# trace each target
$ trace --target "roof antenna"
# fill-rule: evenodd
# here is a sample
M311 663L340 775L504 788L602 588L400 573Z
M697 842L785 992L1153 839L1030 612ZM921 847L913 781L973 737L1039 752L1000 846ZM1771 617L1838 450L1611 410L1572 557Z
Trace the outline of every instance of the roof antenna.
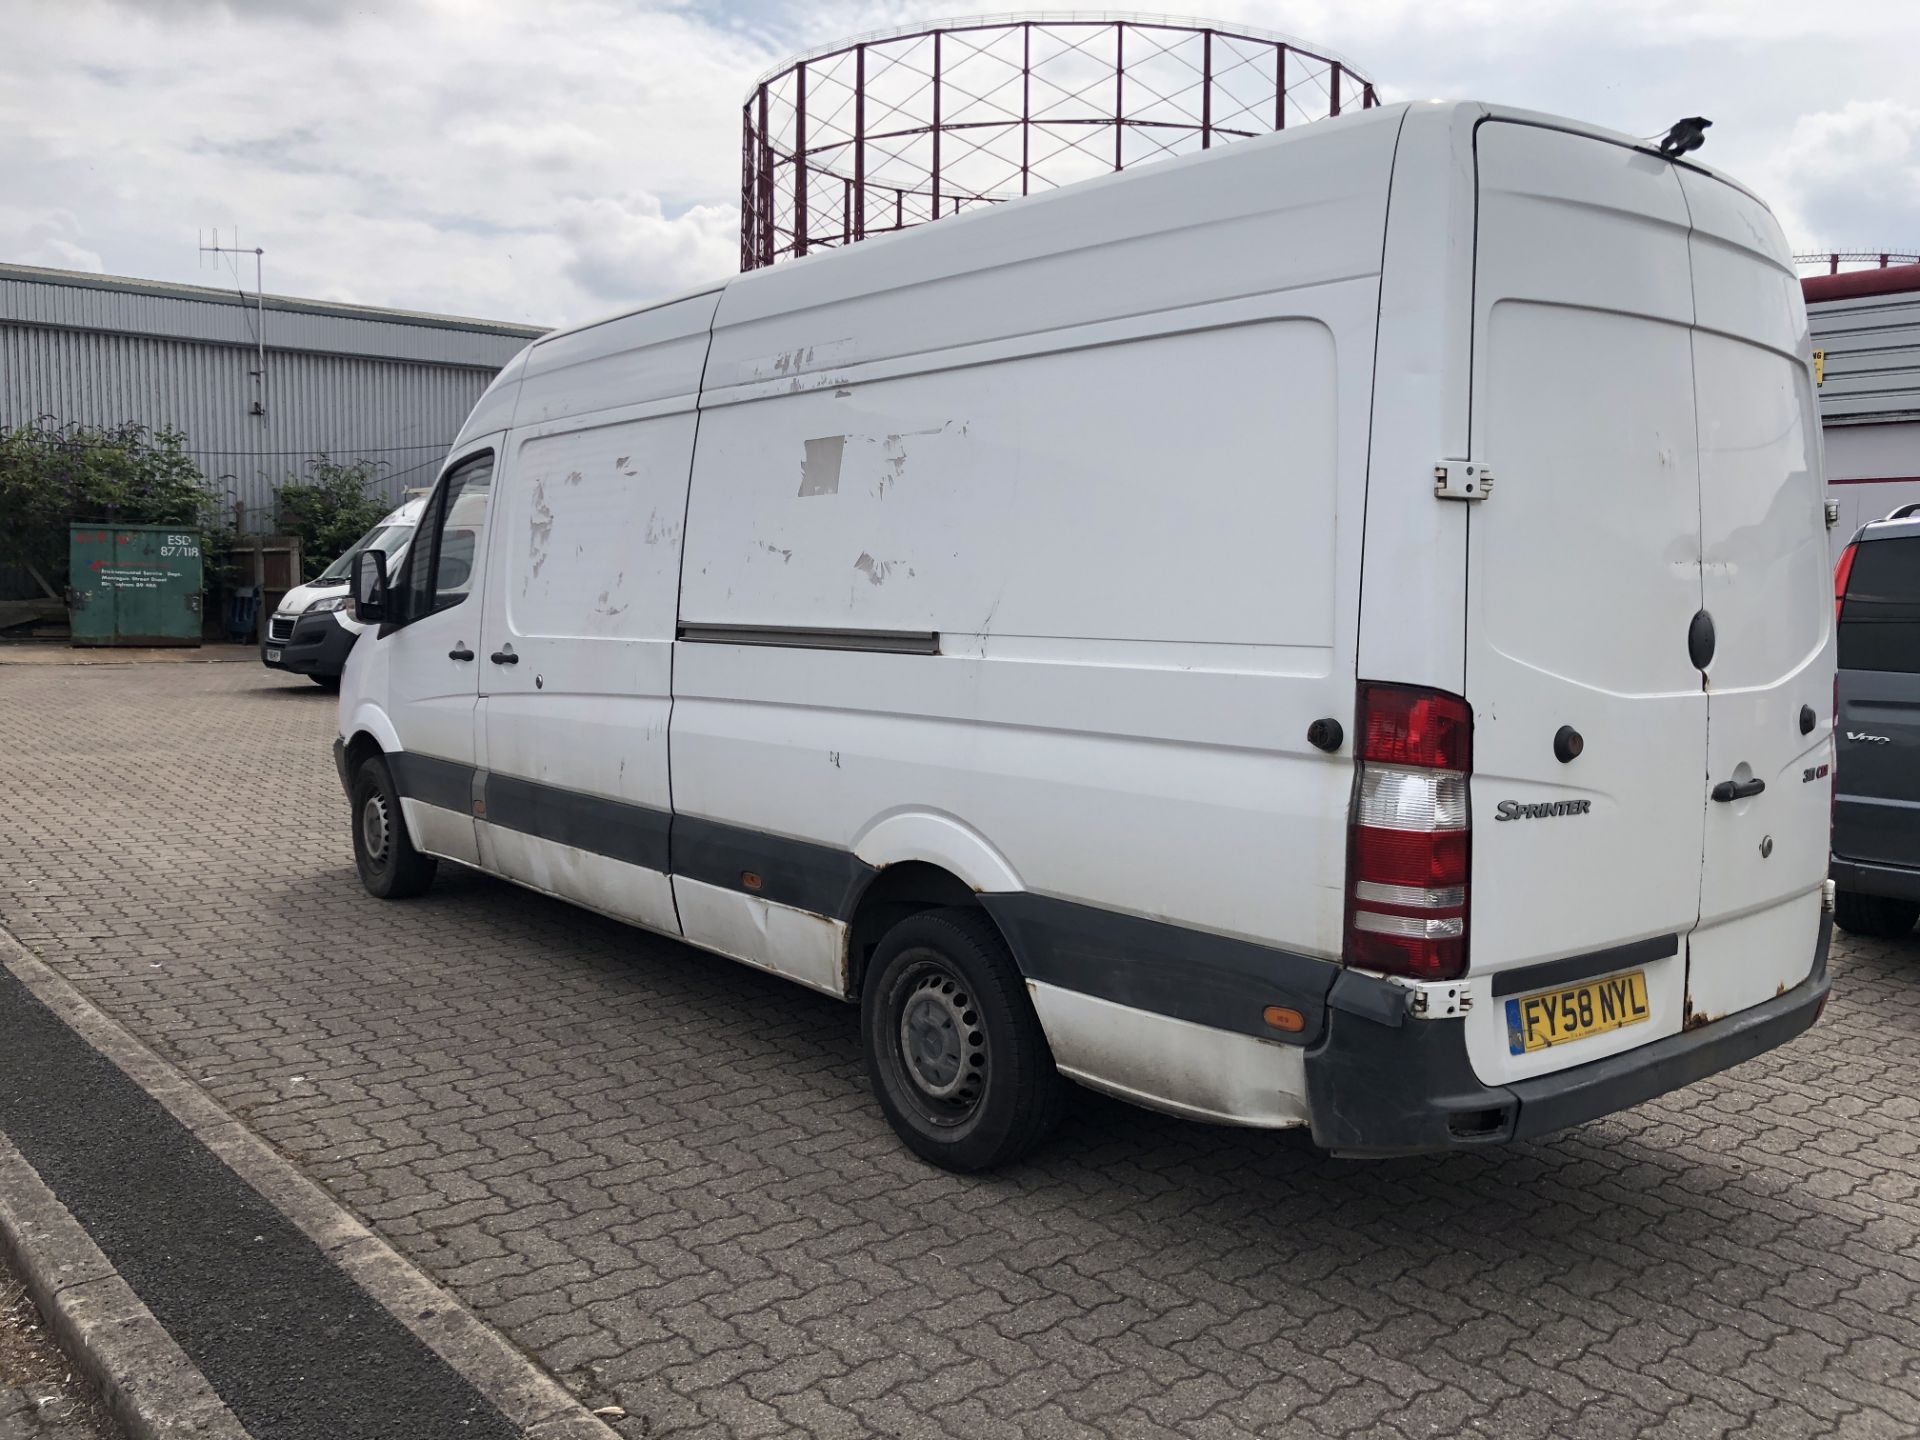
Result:
M1695 116L1678 120L1660 141L1658 147L1659 153L1666 158L1675 158L1700 148L1704 143L1704 132L1713 123L1705 117Z
M218 226L214 229L211 243L201 240L198 247L201 256L213 256L212 263L217 268L224 262L232 269L244 311L244 289L239 285L240 275L237 257L250 254L254 257L256 270L256 291L252 329L256 355L256 367L248 372L255 382L256 392L249 413L255 416L265 417L266 367L264 348L264 298L262 280L264 250L258 246L250 249L239 247L237 225L233 234L233 245L220 246Z

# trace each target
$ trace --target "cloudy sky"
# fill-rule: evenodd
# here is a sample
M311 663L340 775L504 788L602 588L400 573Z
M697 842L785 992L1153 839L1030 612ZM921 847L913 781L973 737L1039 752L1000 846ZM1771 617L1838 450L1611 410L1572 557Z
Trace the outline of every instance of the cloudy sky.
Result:
M737 266L738 106L757 75L796 50L889 25L966 12L948 0L688 0L4 0L7 36L0 60L0 260L213 284L196 253L196 233L217 225L266 250L267 288L274 292L543 323L576 320L727 273ZM1205 14L1322 42L1377 79L1382 99L1468 96L1554 111L1643 135L1694 112L1716 121L1704 157L1767 196L1797 248L1920 248L1920 5L1911 0L1690 0L1209 0Z

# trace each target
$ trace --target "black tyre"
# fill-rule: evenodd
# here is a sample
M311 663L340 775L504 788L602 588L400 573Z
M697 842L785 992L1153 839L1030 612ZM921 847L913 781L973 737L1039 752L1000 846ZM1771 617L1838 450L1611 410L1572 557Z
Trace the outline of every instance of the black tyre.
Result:
M341 677L337 675L315 675L307 677L314 683L322 689L331 692L337 692L341 684Z
M1908 933L1920 917L1920 903L1835 889L1834 921L1841 929L1855 935L1878 938L1896 938Z
M376 897L387 899L407 898L421 894L430 886L437 870L437 860L416 850L408 836L397 792L384 759L373 755L360 764L351 789L353 842L357 867L365 888Z
M959 1172L983 1171L1010 1163L1031 1151L1057 1125L1067 1094L1008 948L993 925L978 909L955 907L921 912L898 922L883 938L868 969L862 999L863 1042L872 1089L894 1129L916 1154L940 1167Z

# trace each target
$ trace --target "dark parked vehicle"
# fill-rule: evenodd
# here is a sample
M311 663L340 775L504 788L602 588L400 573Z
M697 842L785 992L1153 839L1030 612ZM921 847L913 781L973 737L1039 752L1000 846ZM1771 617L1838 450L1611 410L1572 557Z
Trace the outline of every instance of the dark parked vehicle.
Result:
M1831 872L1836 888L1835 923L1855 934L1885 937L1905 935L1920 917L1920 514L1864 525L1841 555L1835 579L1838 632L1837 762Z

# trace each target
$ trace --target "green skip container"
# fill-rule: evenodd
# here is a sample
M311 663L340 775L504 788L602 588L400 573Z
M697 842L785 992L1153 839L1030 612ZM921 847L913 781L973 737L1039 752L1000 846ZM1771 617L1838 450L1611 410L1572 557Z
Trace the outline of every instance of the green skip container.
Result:
M70 563L68 601L72 644L77 647L150 646L199 646L202 638L203 574L201 536L195 531L165 526L75 524L70 527Z

